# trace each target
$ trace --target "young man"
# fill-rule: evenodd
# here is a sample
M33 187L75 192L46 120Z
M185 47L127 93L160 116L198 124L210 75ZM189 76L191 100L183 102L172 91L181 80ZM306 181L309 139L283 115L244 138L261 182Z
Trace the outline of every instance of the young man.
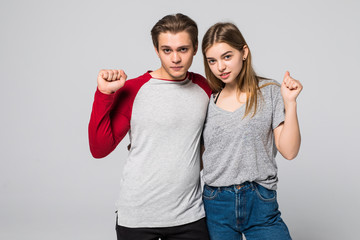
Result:
M151 32L155 50L161 62L161 67L154 71L150 71L134 79L125 81L127 77L122 70L100 70L98 77L98 88L96 92L89 127L89 139L91 152L95 158L101 158L106 156L112 151L129 131L131 146L121 178L120 195L117 207L118 218L116 227L118 239L137 239L141 240L152 239L208 239L208 235L200 188L200 138L211 91L203 77L197 74L188 72L198 46L197 36L198 32L196 23L187 16L180 14L166 16L157 22Z

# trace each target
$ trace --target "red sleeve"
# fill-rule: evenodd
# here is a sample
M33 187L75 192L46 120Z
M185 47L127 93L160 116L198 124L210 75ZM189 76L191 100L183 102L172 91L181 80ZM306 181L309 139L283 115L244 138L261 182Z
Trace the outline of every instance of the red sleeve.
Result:
M101 158L106 156L113 151L126 134L130 128L130 123L133 103L138 92L142 85L150 79L149 74L145 74L138 78L126 81L124 86L115 93L110 95L104 94L97 89L95 95L93 106L88 129L90 150L94 158Z
M193 82L194 83L198 85L205 91L209 98L210 98L212 91L210 87L207 82L206 78L205 78L199 74L194 73L190 73L190 78Z

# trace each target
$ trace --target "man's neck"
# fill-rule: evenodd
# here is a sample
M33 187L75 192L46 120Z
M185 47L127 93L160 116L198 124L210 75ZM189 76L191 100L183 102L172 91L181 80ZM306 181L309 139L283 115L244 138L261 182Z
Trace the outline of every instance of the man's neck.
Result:
M154 71L150 72L150 74L153 78L166 80L170 80L177 81L184 80L186 78L187 74L187 72L185 75L178 79L175 79L166 72L163 68L160 68Z

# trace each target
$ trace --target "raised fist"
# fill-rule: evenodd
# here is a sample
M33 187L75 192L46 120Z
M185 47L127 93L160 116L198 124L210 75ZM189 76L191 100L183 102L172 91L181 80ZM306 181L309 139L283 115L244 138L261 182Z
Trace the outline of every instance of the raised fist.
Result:
M283 97L285 103L288 102L295 102L297 97L300 93L303 88L302 83L301 85L300 81L296 80L291 77L289 72L287 71L285 74L283 81L281 85L281 93Z
M124 86L127 76L124 72L123 70L101 70L98 75L97 79L98 87L99 91L105 94L111 94L115 92L119 89Z

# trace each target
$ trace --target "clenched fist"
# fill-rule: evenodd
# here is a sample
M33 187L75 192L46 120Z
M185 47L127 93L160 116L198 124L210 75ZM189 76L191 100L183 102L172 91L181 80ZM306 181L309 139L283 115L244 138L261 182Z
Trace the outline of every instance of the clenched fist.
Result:
M281 86L281 93L284 100L284 103L296 102L296 99L297 97L300 93L303 88L302 83L301 85L300 81L296 80L291 77L289 72L286 72L282 83Z
M98 87L99 91L105 94L111 94L115 92L119 89L124 86L127 76L124 72L123 70L101 70L98 75L97 79Z

